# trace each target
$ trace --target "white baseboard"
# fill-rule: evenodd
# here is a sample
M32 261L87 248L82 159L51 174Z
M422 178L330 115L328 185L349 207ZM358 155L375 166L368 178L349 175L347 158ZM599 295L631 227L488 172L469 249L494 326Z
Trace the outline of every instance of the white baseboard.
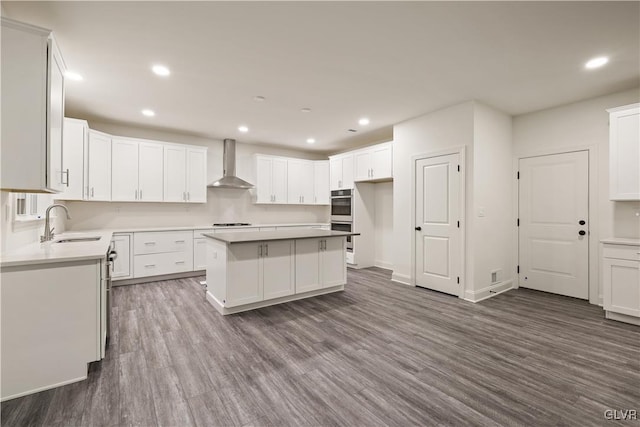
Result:
M393 267L392 263L380 260L376 260L375 262L374 260L374 265L377 267L389 270L392 270L393 268Z
M476 291L470 290L465 291L464 299L468 301L476 303L486 299L490 298L499 294L506 291L513 289L513 280L508 280L484 288Z
M412 286L411 281L411 277L407 275L405 275L398 273L394 272L393 271L391 280L394 282L399 283L405 285Z

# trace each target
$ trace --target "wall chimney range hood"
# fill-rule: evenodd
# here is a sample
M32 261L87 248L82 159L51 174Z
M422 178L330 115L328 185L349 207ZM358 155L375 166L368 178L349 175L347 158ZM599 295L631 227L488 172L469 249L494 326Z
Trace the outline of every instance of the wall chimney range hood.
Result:
M220 188L243 189L249 189L254 187L254 185L237 177L236 174L236 141L233 139L224 139L223 154L223 177L214 182L210 183L207 187L212 188Z

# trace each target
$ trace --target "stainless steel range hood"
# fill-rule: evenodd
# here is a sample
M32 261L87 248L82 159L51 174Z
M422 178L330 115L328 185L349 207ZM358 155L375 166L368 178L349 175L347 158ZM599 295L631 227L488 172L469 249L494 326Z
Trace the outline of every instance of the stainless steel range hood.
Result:
M207 187L214 188L248 189L255 187L254 185L237 177L236 174L236 141L233 139L224 139L223 158L223 177L214 182L210 183Z

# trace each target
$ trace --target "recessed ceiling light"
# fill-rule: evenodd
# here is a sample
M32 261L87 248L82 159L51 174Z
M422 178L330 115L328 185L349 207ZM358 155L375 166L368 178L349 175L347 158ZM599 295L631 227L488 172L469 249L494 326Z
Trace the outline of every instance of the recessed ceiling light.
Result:
M157 64L152 66L152 70L156 75L163 76L168 76L170 75L170 71L166 66Z
M249 131L249 128L246 126L242 125L238 127L238 130L241 132L245 133Z
M305 141L309 144L314 144L316 142L314 138L309 138Z
M306 113L307 113L311 112L311 108L303 108L302 107L301 112Z
M266 100L267 99L263 96L254 96L254 101L258 102L262 102Z
M142 112L142 114L148 117L152 117L155 116L155 112L152 110L148 109L144 109L140 112Z
M590 60L585 64L585 68L589 69L593 69L601 67L608 63L609 59L606 57L597 57Z
M360 125L364 126L369 124L370 122L368 118L362 118L358 120L359 125Z
M82 81L83 79L83 77L79 74L75 72L71 71L66 71L64 76L70 80L77 81Z

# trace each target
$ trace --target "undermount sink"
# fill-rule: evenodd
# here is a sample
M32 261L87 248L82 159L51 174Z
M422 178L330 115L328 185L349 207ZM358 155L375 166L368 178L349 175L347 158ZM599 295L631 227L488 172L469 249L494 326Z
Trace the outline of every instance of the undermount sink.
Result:
M101 237L84 237L80 238L70 238L62 239L54 241L54 243L64 243L83 242L96 241L101 239Z

